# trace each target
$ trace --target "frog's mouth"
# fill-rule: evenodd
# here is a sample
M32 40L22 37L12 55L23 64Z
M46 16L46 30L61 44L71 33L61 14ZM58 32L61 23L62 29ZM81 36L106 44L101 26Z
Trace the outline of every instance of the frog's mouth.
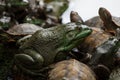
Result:
M91 34L92 30L88 28L85 28L83 29L77 34L76 35L68 44L68 46L72 44L74 44L74 47L80 44L85 38Z
M92 29L88 28L83 28L78 32L76 33L74 37L70 40L65 39L67 40L65 43L63 48L61 48L63 52L64 51L69 51L80 44L81 43L82 43L84 39L92 33Z
M76 41L84 38L90 35L92 31L92 29L88 28L84 28L77 34L76 34L75 38L71 41Z

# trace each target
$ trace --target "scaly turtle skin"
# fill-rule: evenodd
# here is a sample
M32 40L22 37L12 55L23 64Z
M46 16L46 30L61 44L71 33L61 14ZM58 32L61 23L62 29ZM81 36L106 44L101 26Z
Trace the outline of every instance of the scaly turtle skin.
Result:
M54 27L43 29L45 28L42 28L33 34L32 37L30 37L28 41L27 41L22 45L20 47L20 54L16 54L15 57L15 61L17 66L25 72L28 73L36 75L38 75L40 74L40 70L45 66L47 66L53 63L54 62L59 61L67 58L66 54L63 52L69 51L75 47L76 46L80 44L84 39L86 37L91 34L92 30L87 27L83 25L79 25L76 23L69 23L67 24L59 25Z
M102 44L96 48L96 49L90 61L90 64L96 66L94 65L102 64L108 67L112 67L110 66L113 65L113 61L115 61L113 59L115 54L113 54L117 52L115 51L118 51L120 45L119 40L115 37L111 37L113 38L110 38Z
M96 80L94 72L86 65L74 59L69 59L71 60L66 60L56 63L52 70L49 72L49 79L47 80Z

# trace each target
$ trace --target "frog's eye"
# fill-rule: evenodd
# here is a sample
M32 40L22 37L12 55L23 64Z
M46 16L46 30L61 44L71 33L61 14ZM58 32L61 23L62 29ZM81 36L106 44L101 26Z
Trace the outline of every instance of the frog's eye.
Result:
M82 27L77 26L75 29L80 31L82 28Z
M74 30L70 31L66 34L66 38L70 40L74 38L76 34L76 31L72 31Z
M81 31L82 29L82 27L76 26L71 30L77 31Z

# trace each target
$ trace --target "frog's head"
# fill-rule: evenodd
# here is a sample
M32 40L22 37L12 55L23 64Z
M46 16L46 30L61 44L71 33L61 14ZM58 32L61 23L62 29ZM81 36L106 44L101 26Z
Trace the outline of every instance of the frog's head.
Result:
M64 31L63 39L62 46L61 48L60 46L60 51L68 51L79 45L80 45L80 44L87 36L91 34L92 30L92 28L91 30L88 26L77 23L69 23L67 24L66 25Z

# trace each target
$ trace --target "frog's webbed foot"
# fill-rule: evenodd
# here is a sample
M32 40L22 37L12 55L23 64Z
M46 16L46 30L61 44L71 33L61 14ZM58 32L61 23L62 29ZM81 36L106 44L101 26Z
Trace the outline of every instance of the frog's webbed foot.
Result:
M25 50L27 51L23 51L25 52L21 54L16 54L15 57L15 62L17 66L21 69L23 70L21 71L31 74L35 74L36 76L37 72L39 75L39 72L42 66L44 61L42 56L38 53L32 50Z

